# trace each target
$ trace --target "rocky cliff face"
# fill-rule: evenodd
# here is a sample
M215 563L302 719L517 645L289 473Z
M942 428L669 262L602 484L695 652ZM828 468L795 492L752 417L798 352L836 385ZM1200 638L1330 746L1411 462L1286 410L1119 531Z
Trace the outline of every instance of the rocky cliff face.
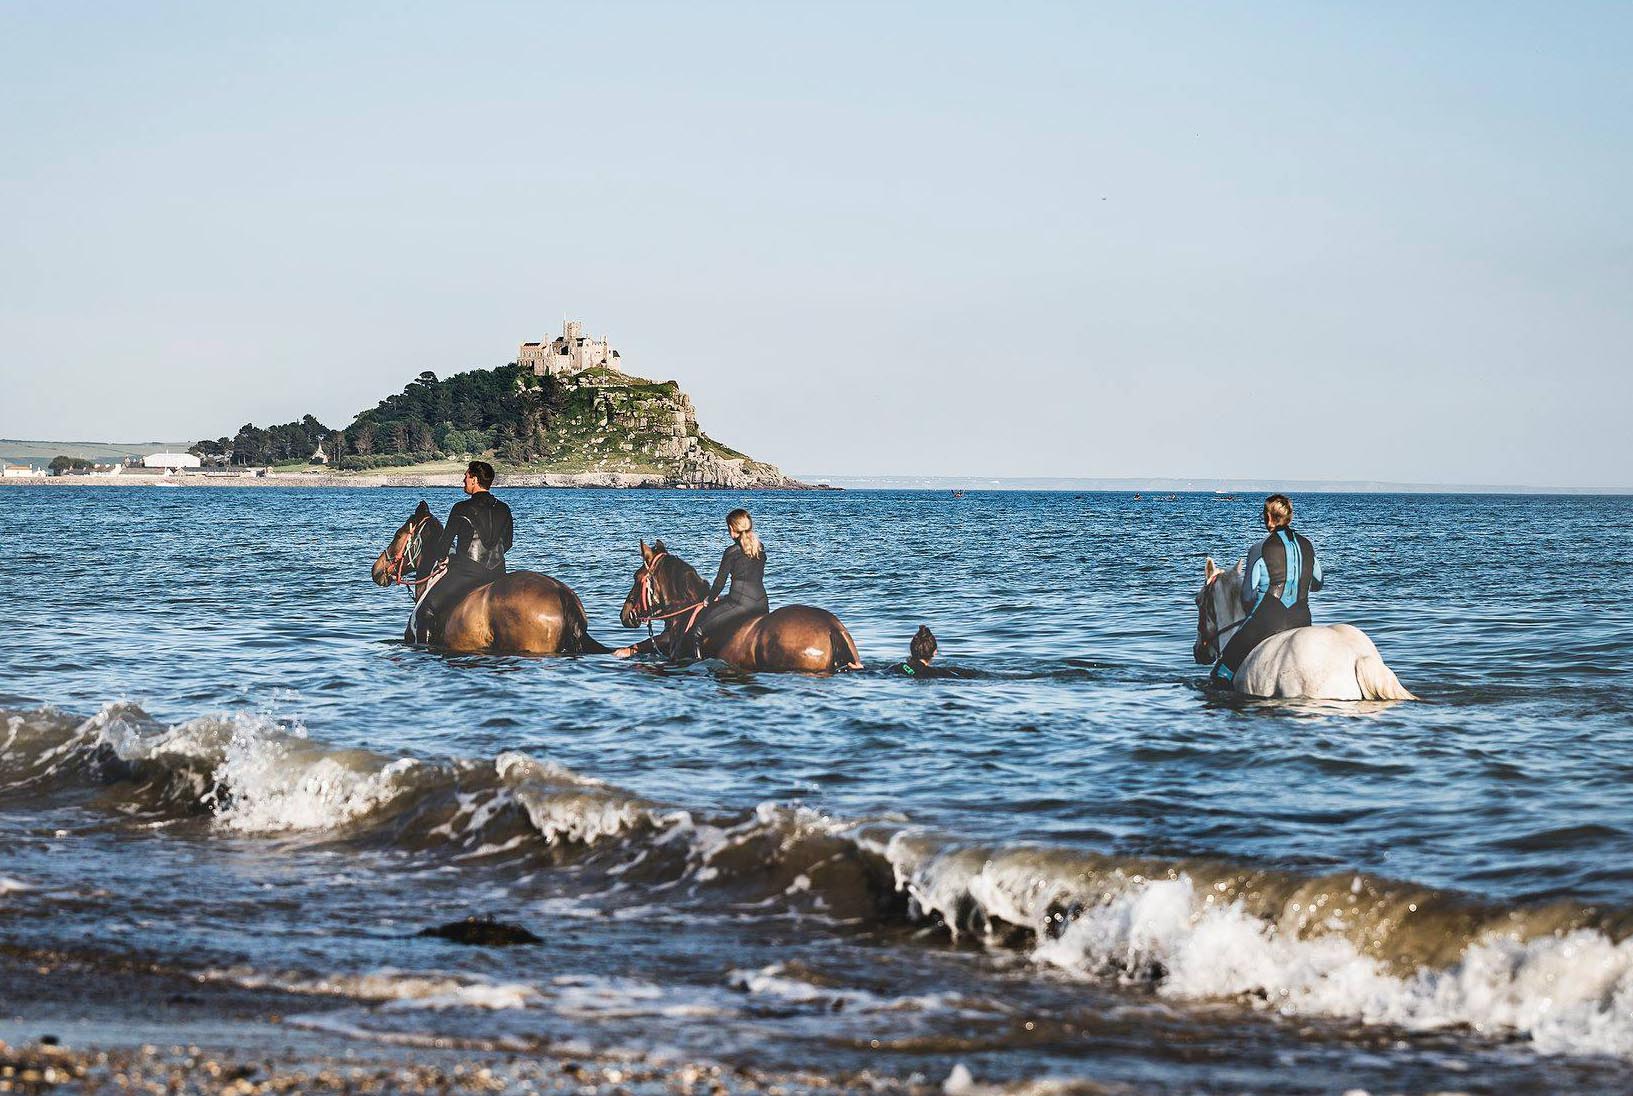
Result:
M604 369L592 369L561 380L562 406L545 427L552 465L583 473L633 473L685 484L742 488L803 487L772 465L757 461L708 437L699 426L693 402L674 381L656 382Z

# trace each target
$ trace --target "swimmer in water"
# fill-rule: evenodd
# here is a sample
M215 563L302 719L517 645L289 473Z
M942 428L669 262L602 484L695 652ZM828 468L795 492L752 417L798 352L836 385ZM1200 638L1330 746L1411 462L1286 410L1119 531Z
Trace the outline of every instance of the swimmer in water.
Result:
M933 634L927 626L921 625L910 642L909 658L906 662L895 664L891 669L891 673L918 678L958 677L958 673L945 667L935 667L931 664L938 650L938 644Z

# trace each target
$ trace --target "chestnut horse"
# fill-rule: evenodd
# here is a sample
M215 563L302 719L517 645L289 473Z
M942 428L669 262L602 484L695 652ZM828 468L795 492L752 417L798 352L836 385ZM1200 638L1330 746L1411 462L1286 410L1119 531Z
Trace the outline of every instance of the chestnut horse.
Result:
M472 591L445 612L441 636L431 637L432 645L457 653L553 654L560 653L605 653L609 650L589 636L583 607L573 589L553 578L530 571L514 571ZM426 558L425 547L440 542L444 529L423 500L373 563L371 578L383 588L399 583L409 588L417 604L429 588L434 562ZM413 622L404 633L406 642L416 641Z
M863 668L855 642L841 621L825 609L792 604L742 622L730 634L706 636L701 654L747 670L792 671L821 673ZM660 539L649 547L643 540L640 545L643 561L621 611L621 624L631 629L663 620L662 632L635 646L634 650L676 656L681 638L702 610L711 589L694 568L670 552Z

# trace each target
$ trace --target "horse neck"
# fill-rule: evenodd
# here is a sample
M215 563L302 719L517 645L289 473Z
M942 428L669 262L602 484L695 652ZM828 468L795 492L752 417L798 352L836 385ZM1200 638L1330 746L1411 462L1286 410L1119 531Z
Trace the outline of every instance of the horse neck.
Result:
M434 567L436 562L430 558L430 554L441 541L444 530L442 523L433 516L429 516L421 525L417 535L419 539L419 560L414 570L414 578L418 580L426 577ZM430 585L418 582L410 588L416 603L424 597Z
M1211 595L1214 600L1215 621L1216 627L1222 630L1247 616L1247 610L1242 606L1240 594L1241 582L1238 575L1228 572L1221 575L1212 585Z
M672 555L668 559L673 562L665 569L667 573L663 575L663 587L659 592L665 605L672 609L700 602L707 596L709 588L694 568L683 560ZM666 623L665 631L684 623L684 617L671 617Z

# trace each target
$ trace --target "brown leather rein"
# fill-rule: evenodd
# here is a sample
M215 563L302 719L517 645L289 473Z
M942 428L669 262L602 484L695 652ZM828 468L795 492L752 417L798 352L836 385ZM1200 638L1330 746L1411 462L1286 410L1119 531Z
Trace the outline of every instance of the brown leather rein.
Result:
M401 585L409 587L417 587L429 581L431 576L411 580L404 577L409 569L418 567L422 556L421 531L431 515L427 515L411 522L401 550L391 558L387 568L388 580L387 585Z
M682 627L683 632L689 630L707 603L705 599L674 609L655 604L655 575L658 564L669 555L666 551L660 551L644 564L638 575L639 600L634 606L636 624L646 623L650 638L653 634L653 622L659 620L669 620L691 613L690 617Z

